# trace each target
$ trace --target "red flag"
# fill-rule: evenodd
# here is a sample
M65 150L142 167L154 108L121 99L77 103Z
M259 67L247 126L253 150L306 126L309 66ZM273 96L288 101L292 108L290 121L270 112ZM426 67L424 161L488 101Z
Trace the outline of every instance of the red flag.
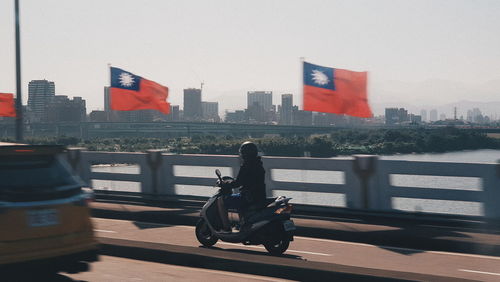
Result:
M359 117L372 117L373 115L369 106L367 98L367 72L357 72L341 69L325 67L304 62L304 93L303 98L304 110L329 113L342 114Z
M158 110L165 114L170 113L170 104L166 101L168 96L168 88L159 84L118 68L111 67L110 107L114 110L128 111L148 109Z
M3 117L16 117L16 113L15 109L14 102L13 94L9 93L0 93L0 116Z

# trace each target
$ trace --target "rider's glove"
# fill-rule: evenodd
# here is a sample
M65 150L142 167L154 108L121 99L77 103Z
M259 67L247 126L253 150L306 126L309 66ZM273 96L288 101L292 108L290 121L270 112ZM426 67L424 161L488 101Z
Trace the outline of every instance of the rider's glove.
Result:
M222 188L230 188L231 186L230 187L231 182L229 181L224 181L223 179L222 183L220 180L217 180L216 184L218 184L216 185Z

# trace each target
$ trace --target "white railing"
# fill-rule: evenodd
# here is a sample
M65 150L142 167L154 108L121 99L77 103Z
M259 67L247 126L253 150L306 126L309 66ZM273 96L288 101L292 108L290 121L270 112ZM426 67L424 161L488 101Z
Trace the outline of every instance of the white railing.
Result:
M475 164L381 160L374 156L358 156L349 158L331 159L282 157L262 157L266 173L266 187L268 196L284 192L293 194L296 202L305 204L340 207L378 211L394 211L399 210L456 214L475 215L500 219L500 164ZM72 149L68 153L68 160L75 170L88 185L92 185L93 180L140 182L140 188L137 192L152 195L184 195L180 187L187 186L194 187L213 186L215 179L212 170L215 166L236 174L239 167L238 156L206 155L184 155L162 154L156 151L141 153L92 152ZM133 164L139 167L139 174L125 173L97 172L92 169L93 164ZM189 173L191 168L205 167L208 171L201 176ZM176 173L178 167L188 168L187 173Z

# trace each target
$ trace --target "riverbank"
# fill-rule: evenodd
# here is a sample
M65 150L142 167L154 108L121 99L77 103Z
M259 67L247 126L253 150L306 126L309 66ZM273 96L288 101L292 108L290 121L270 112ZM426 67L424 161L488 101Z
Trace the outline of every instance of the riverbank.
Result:
M163 139L157 138L99 138L84 140L72 137L44 138L26 139L29 144L60 144L70 146L84 147L91 151L132 152L143 152L150 149L160 149L170 153L187 154L236 154L241 143L248 140L254 141L265 155L299 157L303 156L320 157L332 157L340 155L365 154L390 155L394 154L431 153L437 153L467 150L492 149L500 150L500 139L490 137L480 132L449 127L436 129L413 128L395 129L355 129L335 131L330 134L318 136L304 137L241 138L230 136L196 135L191 137Z

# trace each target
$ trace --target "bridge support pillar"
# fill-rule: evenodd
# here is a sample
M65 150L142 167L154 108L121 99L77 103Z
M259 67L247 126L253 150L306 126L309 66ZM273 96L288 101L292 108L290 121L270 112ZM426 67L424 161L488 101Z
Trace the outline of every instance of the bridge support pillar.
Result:
M500 219L500 159L494 167L494 170L483 178L483 187L485 198L483 199L484 207L484 214L486 218L498 220Z
M353 169L357 176L359 177L360 187L358 195L360 196L360 202L361 206L357 208L369 209L373 209L373 198L374 186L369 184L374 182L370 180L371 176L375 173L376 169L376 163L378 159L376 155L354 155Z
M162 156L161 151L157 150L150 150L146 151L147 155L146 156L146 160L149 167L151 183L150 181L150 187L147 188L145 187L142 188L144 193L149 193L154 194L156 195L160 193L160 168L162 164ZM148 190L146 191L143 190Z

